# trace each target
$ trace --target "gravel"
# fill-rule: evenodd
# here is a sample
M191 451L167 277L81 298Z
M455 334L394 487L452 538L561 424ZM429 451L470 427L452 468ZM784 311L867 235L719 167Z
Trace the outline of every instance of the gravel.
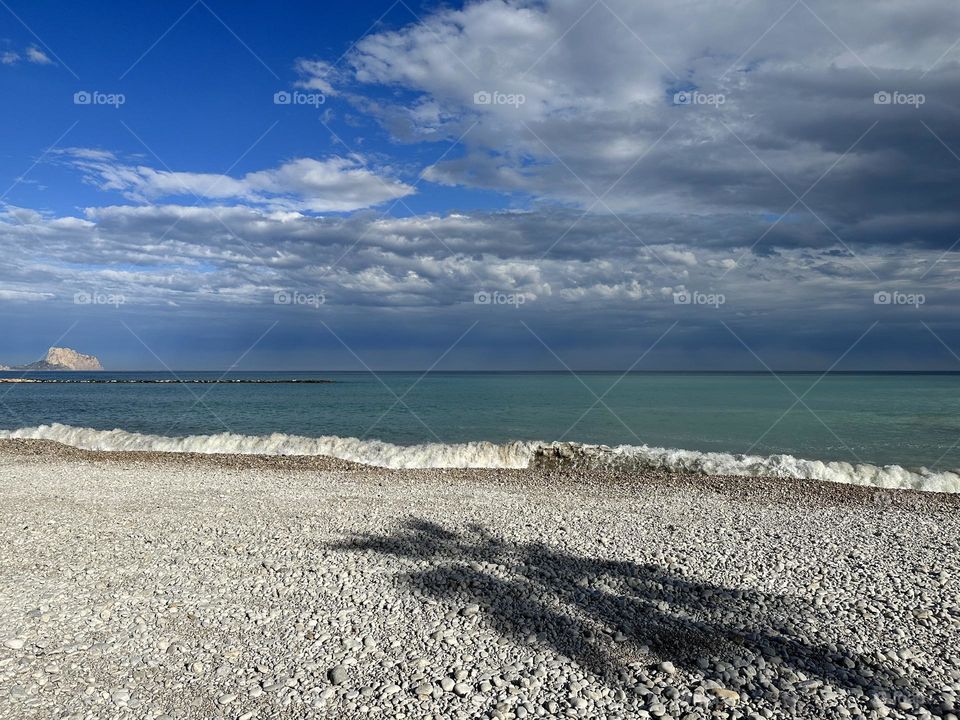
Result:
M0 444L0 718L141 718L146 720L308 718L751 718L956 718L960 670L960 497L767 479L481 470L385 471L319 458L265 458L81 452L42 442Z

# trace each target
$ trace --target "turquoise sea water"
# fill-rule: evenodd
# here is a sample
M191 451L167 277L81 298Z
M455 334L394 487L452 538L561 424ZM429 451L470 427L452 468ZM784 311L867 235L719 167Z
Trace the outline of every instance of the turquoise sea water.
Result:
M910 469L955 470L960 468L960 374L837 374L820 379L820 374L738 374L500 373L332 373L232 373L227 379L332 379L334 384L143 385L131 384L0 384L0 429L10 430L54 423L104 430L116 429L174 437L229 432L245 435L286 434L311 437L334 436L381 440L402 445L435 442L561 440L612 445L648 445L701 451L761 455L786 453L803 459L901 465ZM171 379L170 373L32 373L34 378ZM176 373L182 379L217 379L221 373Z

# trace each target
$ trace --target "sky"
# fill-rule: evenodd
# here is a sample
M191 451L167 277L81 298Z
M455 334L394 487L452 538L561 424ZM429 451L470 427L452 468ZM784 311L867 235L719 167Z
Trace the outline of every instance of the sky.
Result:
M960 370L960 202L960 10L948 0L901 2L604 0L436 3L356 1L348 4L206 0L147 3L0 0L0 363L26 363L56 344L95 354L111 369L265 369Z

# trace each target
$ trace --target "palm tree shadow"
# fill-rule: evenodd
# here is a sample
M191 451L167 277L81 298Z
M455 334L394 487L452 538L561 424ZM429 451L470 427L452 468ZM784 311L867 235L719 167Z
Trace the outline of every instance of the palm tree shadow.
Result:
M858 655L830 636L831 616L795 597L725 587L686 578L655 565L576 556L538 542L521 544L506 543L476 524L460 535L431 522L414 518L401 530L389 535L361 535L335 545L335 549L385 554L428 565L403 576L411 588L462 607L471 602L479 605L485 621L502 636L519 643L540 642L627 693L637 685L637 663L649 663L649 653L729 687L732 681L715 662L760 657L779 674L809 687L818 681L857 696L865 704L871 695L889 706L905 700L933 711L938 706L929 699L931 688L922 678L909 678L877 657Z

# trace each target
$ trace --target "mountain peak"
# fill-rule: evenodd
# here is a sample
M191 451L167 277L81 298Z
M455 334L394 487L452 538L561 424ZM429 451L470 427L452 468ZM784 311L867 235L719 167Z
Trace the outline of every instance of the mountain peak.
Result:
M99 371L104 369L97 357L80 353L70 348L51 347L44 358L28 364L11 367L0 365L0 370L37 371Z
M51 366L58 366L57 369L79 370L86 371L96 371L104 369L96 356L83 354L69 348L51 347L48 351L45 360L41 361Z

